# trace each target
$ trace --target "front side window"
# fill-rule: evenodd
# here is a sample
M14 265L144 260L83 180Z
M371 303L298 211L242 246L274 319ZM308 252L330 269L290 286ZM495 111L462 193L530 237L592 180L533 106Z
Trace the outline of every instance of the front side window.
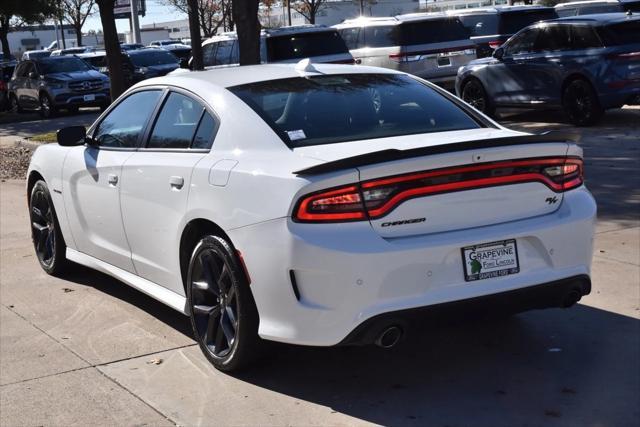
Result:
M204 66L212 66L214 65L216 49L217 43L210 43L203 46L203 60Z
M172 92L167 98L157 118L148 143L148 148L181 149L186 149L190 147L193 136L203 111L202 105L196 101L180 93Z
M127 97L111 110L109 114L102 120L94 132L93 137L101 147L122 148L137 148L138 140L146 125L161 95L161 90L148 90L134 93Z
M553 52L571 49L570 26L566 25L548 25L542 29L538 38L536 48L537 51L549 52Z
M230 62L230 58L233 46L233 41L223 41L218 43L217 50L215 56L214 65L228 65Z
M356 49L360 48L359 47L358 39L360 31L360 27L354 27L350 28L346 28L339 30L339 32L345 43L350 50Z
M372 48L397 46L401 44L398 37L398 26L370 26L365 28L364 46Z
M508 55L514 55L530 53L535 52L537 37L538 39L539 30L535 28L526 30L518 34L512 39L508 43L506 47L505 54Z
M480 124L453 102L431 88L408 76L391 74L351 74L347 75L329 75L261 82L233 87L229 89L253 109L291 147L332 143L426 133L478 128Z

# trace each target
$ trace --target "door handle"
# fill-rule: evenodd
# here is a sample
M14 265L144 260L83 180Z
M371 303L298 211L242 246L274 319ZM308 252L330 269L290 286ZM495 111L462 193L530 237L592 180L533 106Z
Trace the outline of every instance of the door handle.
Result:
M118 182L118 176L114 174L109 174L108 177L108 184L112 186L116 186Z
M170 188L179 190L183 187L184 183L184 178L180 176L172 176L169 178Z

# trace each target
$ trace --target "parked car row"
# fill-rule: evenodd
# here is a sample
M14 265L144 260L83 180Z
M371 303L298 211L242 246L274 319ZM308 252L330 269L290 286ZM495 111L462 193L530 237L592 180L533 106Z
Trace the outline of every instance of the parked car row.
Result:
M497 107L562 108L575 125L589 125L595 123L606 109L617 108L630 104L640 104L640 15L615 13L561 18L532 25L516 34L494 52L493 57L475 60L459 70L456 83L457 94L464 100L486 114L492 115Z

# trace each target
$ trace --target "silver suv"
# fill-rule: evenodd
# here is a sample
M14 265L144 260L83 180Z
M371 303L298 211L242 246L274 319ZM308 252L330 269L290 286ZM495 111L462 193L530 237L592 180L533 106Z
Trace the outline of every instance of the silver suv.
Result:
M302 59L309 58L312 62L321 63L336 63L353 64L354 60L343 40L334 28L317 25L303 25L264 30L260 33L261 63L285 63L298 62ZM239 54L237 36L234 31L210 38L203 43L203 58L205 67L219 67L239 64Z
M61 108L75 113L79 107L96 106L104 109L110 104L110 86L108 77L94 69L81 59L71 56L59 56L23 61L18 64L8 85L9 94L12 110L19 112L30 110L39 111L44 118L52 117Z
M350 50L357 64L376 66L398 70L413 74L449 89L453 89L458 68L476 58L475 46L469 41L469 32L456 17L451 17L441 13L418 13L385 18L372 18L364 17L346 21L335 26L342 36Z

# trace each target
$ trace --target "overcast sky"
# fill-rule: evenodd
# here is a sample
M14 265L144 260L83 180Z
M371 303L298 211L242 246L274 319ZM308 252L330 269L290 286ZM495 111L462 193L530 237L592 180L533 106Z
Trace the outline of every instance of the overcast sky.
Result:
M140 25L152 24L181 19L185 19L188 17L171 7L162 5L158 0L146 0L147 10L145 17L140 16ZM102 28L97 6L96 9L95 7L96 13L88 18L83 28L83 32L86 32L90 30L98 30ZM116 22L118 32L124 32L129 30L129 19L117 19Z

